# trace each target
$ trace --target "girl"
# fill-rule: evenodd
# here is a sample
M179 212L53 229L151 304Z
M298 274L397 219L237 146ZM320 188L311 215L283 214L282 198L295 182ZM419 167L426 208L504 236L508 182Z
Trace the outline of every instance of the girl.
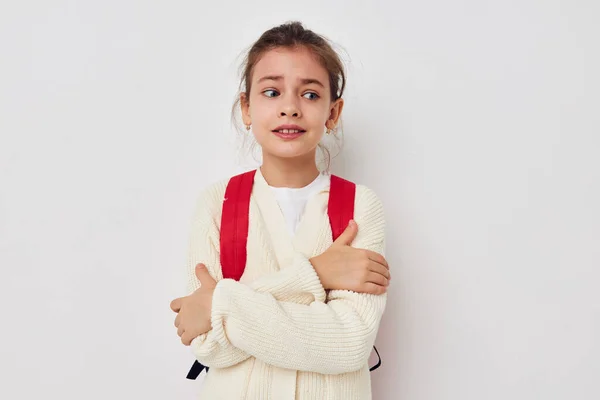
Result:
M319 171L316 161L316 150L325 133L335 132L342 112L345 75L339 57L324 38L293 21L266 31L252 47L246 59L239 100L243 122L261 147L263 160L253 179L248 219L247 257L243 274L239 280L223 279L220 257L220 225L228 180L209 187L200 197L193 220L188 263L188 296L173 300L171 307L177 314L175 325L183 343L191 347L197 360L210 368L201 390L201 399L272 399L277 400L302 399L372 399L368 360L386 303L386 292L390 277L387 263L382 255L384 248L384 220L381 202L371 190L361 185L355 185L354 220L334 242L327 212L331 175Z

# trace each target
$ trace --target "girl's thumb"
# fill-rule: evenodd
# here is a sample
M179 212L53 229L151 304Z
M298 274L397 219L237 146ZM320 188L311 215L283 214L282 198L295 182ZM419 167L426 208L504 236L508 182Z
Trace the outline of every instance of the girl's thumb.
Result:
M347 227L344 231L338 238L335 242L336 243L344 245L350 245L355 238L357 234L358 230L358 226L354 220L350 220L350 221Z

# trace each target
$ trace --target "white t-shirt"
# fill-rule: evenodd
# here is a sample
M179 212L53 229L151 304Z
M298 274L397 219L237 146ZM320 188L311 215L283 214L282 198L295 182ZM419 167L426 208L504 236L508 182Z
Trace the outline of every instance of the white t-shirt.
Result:
M306 186L301 188L274 187L269 186L275 195L276 199L285 218L288 229L292 238L295 236L296 229L304 213L305 207L308 201L311 197L327 187L330 183L330 175L320 173L315 180Z

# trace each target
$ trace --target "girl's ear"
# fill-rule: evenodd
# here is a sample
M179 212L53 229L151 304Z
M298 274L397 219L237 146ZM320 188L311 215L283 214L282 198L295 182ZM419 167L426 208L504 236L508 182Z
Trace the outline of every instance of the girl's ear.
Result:
M340 98L333 102L330 109L330 114L328 119L325 126L329 129L334 129L337 125L341 116L344 104L344 99Z
M240 106L244 125L251 125L251 121L250 110L249 100L247 94L244 92L240 94Z

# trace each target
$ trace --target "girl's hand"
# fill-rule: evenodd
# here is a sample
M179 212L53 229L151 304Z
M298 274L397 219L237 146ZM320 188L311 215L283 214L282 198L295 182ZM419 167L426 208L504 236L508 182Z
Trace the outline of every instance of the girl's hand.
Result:
M187 346L191 345L192 340L211 329L211 319L212 297L216 283L203 264L197 264L195 272L202 286L191 295L173 300L170 305L171 309L178 314L175 320L175 325L178 329L177 333L181 338L182 343Z
M310 260L325 289L344 290L349 290L362 293L377 294L382 294L386 292L391 278L387 262L383 256L373 251L354 248L350 246L358 231L358 225L351 220L349 225L328 250L318 256L311 258Z

